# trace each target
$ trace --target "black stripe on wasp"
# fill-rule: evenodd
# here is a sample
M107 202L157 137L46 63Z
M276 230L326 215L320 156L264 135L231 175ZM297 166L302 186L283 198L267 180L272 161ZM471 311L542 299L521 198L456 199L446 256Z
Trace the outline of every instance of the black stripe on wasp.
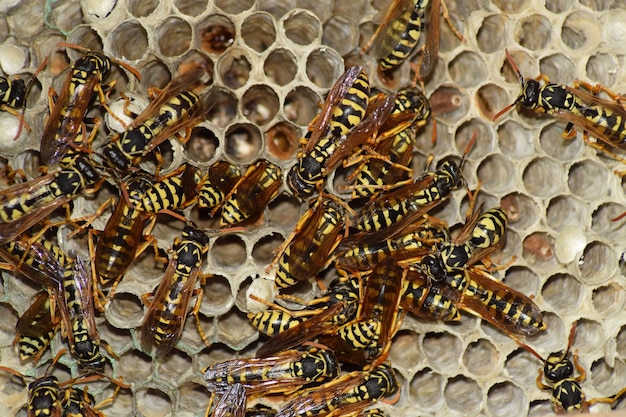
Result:
M597 398L587 400L581 385L587 377L584 367L579 363L577 350L570 356L570 350L574 340L577 322L573 322L570 332L566 350L550 353L547 358L544 358L528 345L522 343L515 338L516 342L522 347L527 350L545 365L539 370L536 382L538 389L545 391L550 391L550 400L556 415L575 413L588 413L591 406L600 403L615 405L616 402L626 394L626 388L622 389L613 396ZM578 376L574 376L574 371L578 371Z
M576 136L576 126L584 131L584 138L587 142L589 133L606 145L626 150L626 107L624 103L624 97L613 92L599 84L593 86L585 82L577 80L574 87L552 83L544 73L534 79L524 78L514 60L507 50L506 54L507 60L517 74L522 90L514 102L497 113L492 120L496 120L519 103L525 108L532 110L538 113L545 113L567 122L563 135L563 139L570 139ZM611 100L604 99L598 96L602 92L606 93Z

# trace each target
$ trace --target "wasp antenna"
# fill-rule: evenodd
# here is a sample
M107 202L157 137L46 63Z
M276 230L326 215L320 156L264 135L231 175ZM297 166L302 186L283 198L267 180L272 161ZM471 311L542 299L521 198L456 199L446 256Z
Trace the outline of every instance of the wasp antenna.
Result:
M517 74L520 82L522 85L524 82L524 77L523 77L519 68L515 62L513 58L509 52L508 49L505 49L505 54L509 63L513 69Z
M573 338L574 340L575 333L577 326L577 322L574 322L571 328L570 333L568 338L568 342L567 349L564 356L568 356L567 355L569 352L573 343Z

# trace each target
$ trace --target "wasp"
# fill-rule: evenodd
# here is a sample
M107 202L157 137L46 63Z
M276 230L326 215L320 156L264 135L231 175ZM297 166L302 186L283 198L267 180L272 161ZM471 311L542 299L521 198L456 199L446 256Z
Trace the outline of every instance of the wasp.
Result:
M10 241L42 220L56 209L71 201L77 194L97 184L101 178L95 166L86 156L82 155L73 156L71 165L59 171L22 183L10 187L0 191L0 244Z
M322 268L326 264L328 255L332 253L340 241L341 237L340 233L344 225L345 208L330 198L321 198L303 215L296 226L294 231L278 250L278 255L268 267L268 271L277 263L275 282L277 288L286 288L314 277Z
M294 397L277 412L276 417L318 416L335 415L344 415L361 410L369 405L397 392L399 387L393 370L388 364L383 364L367 372L355 371Z
M150 305L149 309L143 320L141 342L145 351L149 351L155 345L157 356L162 356L169 352L177 343L181 335L196 282L200 276L202 284L205 280L201 275L202 264L207 255L209 248L209 237L203 232L189 225L183 229L182 238L175 241L173 247L173 255ZM202 285L193 312L197 316L199 307L202 296ZM206 342L204 335L198 325L201 335Z
M388 117L393 109L393 97L381 97L374 103L370 103L370 91L368 77L361 66L352 66L342 75L332 87L320 113L309 125L304 149L299 153L297 163L290 170L287 176L287 184L295 195L301 197L309 197L324 179L351 151L371 137Z
M235 188L242 174L240 169L236 166L226 161L218 161L210 167L206 176L202 181L198 194L198 207L212 209L222 204L226 195Z
M276 410L262 404L258 404L253 407L247 410L246 409L245 417L274 417L276 413Z
M16 334L13 344L18 346L19 355L22 362L30 361L37 363L49 345L58 327L58 321L53 320L52 315L50 310L51 306L49 294L46 290L38 293L30 307L26 311L18 320L16 326Z
M107 97L105 91L109 91L115 85L115 81L103 85L103 81L110 73L113 61L101 53L90 51L73 63L69 71L58 95L51 87L49 91L50 113L44 125L40 148L40 156L43 163L47 165L51 165L60 161L70 146L80 146L82 142L75 139L82 135L86 114L95 94L98 94L100 103L108 109L106 103ZM133 68L123 63L115 61L139 78L139 73ZM61 44L66 46L75 47L75 45Z
M123 173L127 171L131 165L136 165L140 159L170 137L183 130L190 130L201 121L213 98L211 93L200 96L188 89L197 85L204 72L201 68L182 73L172 80L158 94L148 107L139 114L122 134L115 137L100 150L106 163L115 170Z
M221 220L220 222L222 226L231 225L247 222L258 218L269 201L277 195L279 189L282 184L282 170L274 164L266 160L260 160L248 168L248 169L224 198L224 203L221 207Z
M223 390L230 384L240 384L245 387L248 398L252 398L257 395L264 395L272 393L286 393L300 389L304 385L317 383L337 377L339 373L339 365L333 353L329 350L314 348L310 348L306 350L288 350L273 356L261 358L237 359L211 365L203 370L204 380L212 391L219 392Z
M494 121L519 103L524 107L539 113L546 113L567 122L562 136L566 139L573 138L576 134L575 127L579 127L609 145L626 150L626 109L621 101L621 97L599 85L594 87L579 81L575 87L552 83L545 74L541 74L535 79L525 79L521 74L520 70L507 50L506 55L508 61L518 76L522 89L521 93L512 104L506 107L494 116ZM596 95L602 90L608 92L615 101L604 100ZM587 92L581 89L581 85L592 92Z
M447 291L445 287L446 283L438 283L431 280L421 271L411 267L407 271L407 278L403 281L402 294L399 307L419 317L448 321L457 321L461 319L460 313L455 301L456 297L451 298L446 295Z
M367 45L362 48L362 53L372 49L374 55L378 60L379 71L385 79L385 74L396 69L413 53L424 31L425 23L426 8L430 5L430 11L429 18L430 26L419 63L419 78L423 80L431 74L436 64L439 48L439 22L440 6L443 6L443 15L458 39L465 40L450 21L445 3L441 0L393 0L384 15L382 22Z
M596 398L587 400L580 384L586 379L586 372L578 360L577 351L573 355L573 363L570 357L570 350L575 334L577 325L575 321L571 328L566 351L552 353L545 359L529 346L516 341L524 348L544 363L543 369L539 369L536 381L538 388L545 391L551 391L550 399L555 413L559 415L573 413L588 413L591 406L598 403L604 403L613 404L626 393L626 387L611 397ZM578 371L579 375L574 377L574 370ZM544 378L547 383L543 382Z
M245 409L247 401L247 396L245 387L239 383L234 383L225 386L215 407L211 415L213 417L246 417ZM214 392L212 394L211 401L208 406L205 415L207 416L212 405Z

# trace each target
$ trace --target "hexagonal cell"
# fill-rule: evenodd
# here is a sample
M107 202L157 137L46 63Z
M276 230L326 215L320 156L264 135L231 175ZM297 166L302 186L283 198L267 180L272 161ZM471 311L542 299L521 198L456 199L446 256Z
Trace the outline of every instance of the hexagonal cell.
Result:
M543 232L535 232L526 237L524 240L523 246L524 250L523 255L526 260L532 264L536 263L540 263L552 260L554 257L554 239Z
M224 150L226 154L235 161L242 163L250 163L257 158L263 145L261 133L259 129L256 125L244 123L239 123L233 125L228 128L225 134L225 143Z
M568 183L570 191L574 194L588 201L596 201L608 195L609 192L608 188L609 182L608 173L605 166L593 160L583 160L572 165L569 170L568 177Z
M422 340L422 349L430 365L434 367L436 371L445 372L458 368L459 359L463 352L461 341L455 335L448 333L427 333ZM445 346L445 350L441 348Z
M259 266L266 266L270 264L274 257L274 250L278 248L285 239L279 233L272 233L258 239L255 243L252 250L252 256L255 262Z
M148 380L152 372L151 359L149 356L138 350L131 350L121 356L118 362L119 368L124 370L124 381L127 383L132 383L139 384Z
M161 389L149 387L143 387L135 392L134 399L136 409L145 417L164 417L172 414L173 408L173 402L171 397Z
M264 62L263 69L265 74L269 81L282 87L295 79L298 69L297 59L293 53L286 49L274 49L267 57Z
M217 63L217 71L225 85L232 89L237 89L242 87L248 82L252 68L252 59L245 50L238 48L233 48L223 55L222 55Z
M476 381L463 375L459 375L452 378L449 378L444 389L444 395L448 407L455 411L470 414L475 414L479 412L481 408L483 395L480 387Z
M567 341L570 329L570 326L565 326L561 318L554 313L544 312L543 321L547 324L547 329L527 338L526 342L544 357L551 352L555 352L563 350Z
M368 2L364 0L356 0L349 3L335 2L333 10L333 15L340 15L354 21L359 19L365 14L367 10Z
M152 87L163 88L171 79L171 75L166 65L159 61L155 60L147 63L141 67L140 72L142 76L141 82L142 86L146 89Z
M603 317L608 317L619 313L623 310L626 303L626 292L622 287L614 283L610 283L607 285L601 286L593 290L592 297L593 308Z
M498 85L489 83L480 87L476 93L475 100L479 110L484 117L489 120L492 120L497 113L509 104L509 100L508 95L504 89Z
M208 316L215 316L224 314L228 312L232 306L234 302L229 280L225 277L220 275L213 275L207 279L203 291L202 303L200 308L200 312Z
M194 417L199 410L205 409L210 400L211 395L205 386L192 382L186 382L179 387L178 391L179 397L179 401L177 401L177 407L176 411L177 415L184 413Z
M18 317L15 311L10 304L4 303L0 303L0 312L5 318L0 325L0 346L10 346L15 336L15 325L17 322Z
M410 383L409 392L414 401L422 408L430 412L435 412L444 406L443 389L444 379L439 373L435 372L429 368L426 368L415 374L415 375Z
M238 101L234 94L228 90L220 88L216 90L214 104L210 111L206 114L206 119L217 126L223 128L230 124L233 121L237 114Z
M569 140L564 139L562 135L565 126L560 122L553 122L542 128L540 135L540 146L548 155L562 162L572 161L580 157L580 156L584 150L584 142L576 138Z
M579 281L573 276L569 274L557 274L549 277L542 289L542 294L543 298L554 310L564 314L575 312L579 309L582 302L583 289Z
M578 198L568 195L562 195L551 200L546 211L546 219L549 226L557 232L565 226L572 225L581 227L585 227L588 222L589 214L586 204Z
M589 353L597 352L604 347L607 336L605 335L601 324L593 320L585 319L580 319L577 323L576 333L573 345L576 350L577 348L580 352Z
M288 14L284 18L280 23L283 28L283 32L290 41L298 45L308 45L316 43L321 34L321 23L314 14L308 11L300 9L301 10L295 10Z
M294 156L300 144L299 140L300 136L298 128L292 124L286 121L281 121L270 127L265 133L265 141L267 145L268 152L272 155L281 160L287 160Z
M598 53L597 54L590 56L586 65L586 74L589 79L607 86L611 86L618 81L618 69L620 65L618 61L614 55Z
M626 232L626 223L622 221L614 221L612 220L626 212L626 207L616 203L609 202L609 203L602 204L593 212L591 229L599 235L611 240L618 241L623 237Z
M112 51L115 56L124 58L131 61L138 60L145 56L149 46L148 39L148 35L146 30L139 21L133 20L127 20L116 26L106 39L107 49Z
M182 19L175 17L171 17L164 20L156 29L155 34L159 50L164 56L171 57L179 56L186 52L191 44L192 30L188 22Z
M519 45L530 50L540 50L545 48L550 44L553 27L549 20L544 16L537 14L533 14L520 20L515 31L515 38Z
M174 7L181 13L185 15L194 17L198 16L207 10L207 0L174 0L173 3Z
M564 44L570 48L581 53L585 50L595 50L599 44L602 31L601 25L597 18L587 11L577 10L568 15L565 19L561 31L561 38Z
M531 155L535 152L532 131L515 121L508 120L497 128L498 134L498 141L500 150L508 156L517 160L527 156Z
M450 75L453 81L461 87L468 88L476 86L483 82L487 77L488 73L486 65L483 59L478 54L469 51L465 51L456 56L448 65Z
M460 150L465 150L473 137L476 133L476 140L466 157L473 160L479 160L484 158L484 156L493 150L492 130L485 123L482 119L474 118L465 122L456 129L455 140L456 148Z
M515 177L509 174L516 171L512 162L499 154L493 154L483 159L477 170L477 175L485 190L497 194L502 194L514 188L515 184Z
M242 114L251 121L257 125L261 126L266 124L276 116L280 106L279 99L273 89L266 85L253 85L243 95L241 102Z
M535 224L538 221L540 212L539 208L534 200L525 194L515 192L507 195L500 200L500 205L507 215L509 225L514 229L524 230Z
M292 196L281 194L268 204L269 214L268 219L273 225L282 226L289 229L295 225L300 217L301 212L301 208L299 200Z
M200 41L200 48L204 51L211 54L223 54L227 49L233 45L235 39L236 33L235 27L232 21L228 17L221 15L211 15L196 25L197 37Z
M218 238L214 243L209 255L210 258L214 264L232 270L239 268L246 260L246 246L243 240L239 236L233 235L226 235Z
M408 330L404 330L397 333L393 340L389 355L391 362L395 364L402 364L404 368L412 368L416 366L425 358L419 347L419 337L417 333Z
M512 1L502 0L494 0L493 2L495 6L499 8L501 11L509 13L517 13L529 7L529 0L516 0Z
M540 60L540 72L548 76L553 82L557 82L563 84L570 84L576 79L576 68L570 58L562 54L558 53L545 57Z
M516 385L510 382L503 382L492 385L487 392L487 407L494 417L507 417L516 413L519 413L526 416L528 408L528 399L524 391Z
M522 177L523 182L526 189L530 194L544 198L548 198L562 191L566 187L562 180L564 173L561 164L551 158L543 157L537 157L530 162L524 169Z
M589 243L585 249L577 265L581 275L581 279L585 284L590 285L604 284L607 281L617 272L617 256L614 249L610 246L602 242L596 241Z
M258 12L250 15L243 21L241 32L241 38L243 39L244 43L257 52L262 52L270 48L274 43L276 39L276 30L274 20L271 14L263 12Z
M462 111L463 115L467 110L468 99L459 89L454 86L444 86L439 87L433 92L429 98L432 113L439 119L444 120L459 118L460 114L455 114L465 103L466 107L465 111Z
M546 9L556 14L561 13L568 10L572 5L568 0L547 0L546 3Z
M255 1L253 0L240 0L235 2L228 0L215 0L215 6L216 6L226 13L231 14L238 14L250 9L254 5Z
M478 31L477 38L477 43L480 50L486 53L491 53L503 50L505 47L507 38L506 27L507 20L504 14L495 14L490 16L485 17Z
M308 78L312 83L321 88L330 88L341 75L343 71L343 59L335 52L331 49L327 48L321 48L312 51L306 58L306 73Z
M288 12L288 11L296 8L296 1L294 0L277 1L273 0L258 0L257 3L257 9L270 13L274 18L278 19Z
M538 374L538 371L541 366L541 362L526 349L519 347L506 358L504 368L505 374L506 374L519 385L527 387L535 387L536 378Z
M152 14L157 8L160 2L156 0L149 0L145 1L141 0L130 0L127 6L128 10L133 16L137 18L146 17Z
M190 138L185 145L186 154L189 159L201 163L206 163L212 160L215 156L220 143L218 138L213 131L202 126L193 128Z
M89 25L79 25L74 28L67 38L68 43L79 45L92 51L103 51L103 41L99 34ZM72 50L68 54L74 61L83 55L84 51L76 50Z
M528 415L531 416L542 416L551 415L554 411L550 399L540 400L531 401L529 410Z
M216 323L217 319L213 317L207 317L202 314L199 314L196 319L191 317L185 322L183 332L179 341L176 346L176 349L186 352L193 357L197 353L213 343L217 342L216 333Z
M236 309L234 309L218 320L217 331L217 339L228 346L235 350L240 350L246 347L253 341L257 339L258 335L257 329L253 327L245 314Z
M487 375L495 370L499 360L499 353L495 346L488 339L480 339L469 344L465 350L463 357L463 362L467 369L474 375Z
M358 47L359 37L359 28L356 24L356 21L348 19L342 16L334 16L325 23L323 29L322 44L328 46L342 56L344 56L348 54Z
M608 396L613 395L622 389L624 386L626 378L626 365L623 361L617 360L614 367L610 367L603 358L594 361L590 368L590 375L588 377L596 390L602 395Z
M192 359L186 354L174 348L173 350L158 360L156 368L156 374L158 379L167 381L170 383L175 383L179 380L189 376L192 371Z
M287 118L289 120L300 126L307 126L318 113L318 108L317 103L321 101L320 97L316 93L306 86L297 86L290 91L286 96L283 103L283 108L284 114Z
M143 305L140 299L134 294L123 292L116 292L105 311L105 315L108 321L117 328L124 329L128 329L138 327L144 315Z

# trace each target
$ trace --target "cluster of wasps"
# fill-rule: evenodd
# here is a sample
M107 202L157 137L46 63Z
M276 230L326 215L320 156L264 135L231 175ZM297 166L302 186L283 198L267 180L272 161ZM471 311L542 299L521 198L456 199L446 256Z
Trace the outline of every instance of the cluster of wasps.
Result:
M475 207L475 192L469 192L471 202L464 227L454 238L444 223L431 216L434 210L449 200L454 191L464 188L463 161L445 160L440 166L413 179L411 164L416 131L427 123L431 112L427 98L414 86L391 93L372 93L366 71L357 65L347 69L331 89L318 116L309 125L296 163L284 176L287 188L310 205L265 272L272 272L278 297L302 307L295 311L253 296L271 307L250 316L251 323L270 338L257 352L257 357L212 364L203 370L201 380L212 395L206 413L216 416L383 416L383 410L366 408L399 392L397 377L386 356L407 312L421 318L449 321L459 320L461 310L478 316L508 334L545 364L536 381L540 389L550 390L555 413L583 410L598 402L614 403L625 390L610 397L587 400L580 386L586 376L575 355L569 356L576 326L572 328L567 350L543 358L517 338L543 331L542 313L531 298L502 284L492 273L495 268L489 257L503 239L507 225L507 214L500 208ZM201 68L182 73L161 90L150 90L151 103L127 124L112 113L106 101L116 82L104 83L114 63L139 76L135 69L91 50L72 64L59 93L50 90L50 113L45 120L39 153L43 166L59 168L32 180L19 182L0 191L0 255L14 273L43 288L17 323L16 340L21 360L38 363L60 327L82 376L62 383L50 374L63 349L39 378L29 384L28 416L104 416L101 410L115 398L96 404L88 391L74 385L104 378L115 385L115 393L130 386L105 374L107 362L118 358L99 336L95 320L134 260L151 245L159 252L150 233L159 214L167 214L185 223L172 248L161 284L142 300L149 306L141 328L141 348L157 357L165 356L179 341L188 314L198 315L206 275L201 272L212 235L241 232L255 226L268 202L276 196L283 183L283 171L269 160L259 160L243 170L227 161L216 162L204 174L189 164L161 176L159 145L184 131L183 142L195 125L204 120L215 99L211 91L194 92L205 72ZM609 146L626 149L626 111L622 97L601 86L551 84L543 74L536 79L524 79L507 50L506 57L519 76L522 92L512 105L497 113L495 120L517 104L567 121L564 137L573 137L576 126ZM376 55L382 80L413 55L429 14L429 30L415 70L417 80L430 76L437 60L440 1L395 0L371 41L361 52ZM102 206L92 217L53 224L48 218L79 195L96 193L105 181L116 184L121 193L103 231L95 231L90 225L112 202ZM0 87L1 108L19 117L28 89L24 81L1 78ZM96 101L126 127L121 133L110 135L99 148L92 145L99 131L99 121L86 116ZM73 228L70 234L89 233L90 264L50 237L50 229ZM343 191L352 193L348 199L326 193L326 178L340 165L353 168ZM221 230L202 230L180 213L194 205L220 218ZM320 285L320 297L304 301L284 293L287 289L316 278ZM262 405L248 409L249 402L272 394L286 400L278 411ZM155 172L146 172L139 163L153 156L157 160ZM327 287L319 277L323 270L336 277ZM2 371L29 378L4 366ZM202 340L210 344L197 324Z

